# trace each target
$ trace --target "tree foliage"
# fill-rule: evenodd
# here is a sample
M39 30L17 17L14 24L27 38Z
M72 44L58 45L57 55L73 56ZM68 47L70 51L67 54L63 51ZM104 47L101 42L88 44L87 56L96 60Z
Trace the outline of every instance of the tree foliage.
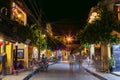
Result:
M46 40L42 33L40 33L40 30L36 24L31 24L33 25L25 25L27 26L21 25L17 26L17 35L21 38L24 43L26 39L30 39L31 41L31 45L37 46L40 45L41 49L48 47L47 46ZM40 39L40 43L39 41Z
M109 11L104 7L103 7L99 9L100 13L99 13L100 15L100 17L101 18L97 19L91 23L87 23L87 24L84 29L80 31L77 35L77 39L80 40L81 44L87 43L91 43L89 44L94 43L104 42L107 43L112 42L116 42L116 40L118 40L117 36L113 35L111 35L111 32L114 30L118 29L119 25L117 18L117 17L114 12Z
M61 45L61 42L57 40L51 38L53 37L49 37L49 34L47 38L46 36L46 39L41 36L43 35L39 35L39 32L43 32L42 31L46 32L46 31L43 25L44 25L43 20L46 18L43 18L43 15L41 7L42 3L42 1L38 0L16 0L17 5L18 4L21 3L24 8L24 9L28 16L30 16L30 19L33 19L31 20L34 24L35 22L35 25L30 26L30 29L28 26L26 30L28 30L25 32L29 31L28 36L27 34L26 37L30 39L32 42L32 44L38 47L39 47L39 44L41 45L40 46L49 47L51 49L53 49L53 47ZM40 44L39 41L39 39L40 40ZM27 29L29 28L29 30ZM47 43L46 41L47 39ZM40 47L41 48L43 47Z

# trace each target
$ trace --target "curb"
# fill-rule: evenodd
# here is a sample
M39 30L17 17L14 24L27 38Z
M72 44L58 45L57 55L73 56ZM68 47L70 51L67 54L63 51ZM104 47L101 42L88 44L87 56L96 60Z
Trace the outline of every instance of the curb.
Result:
M120 75L113 73L110 74L120 77Z
M1 76L0 74L0 80L1 80L5 77L3 76Z
M40 71L38 69L40 68L37 69L25 77L23 80L28 80L34 75Z
M31 77L39 72L40 72L40 67L38 68L31 73L26 76L23 80L29 80ZM49 66L55 64L57 62L47 65Z
M28 80L34 75L40 72L41 67L40 67L36 69L31 73L29 74L22 80Z
M93 72L90 70L84 67L83 67L86 71L93 75L101 80L109 80L105 78L100 75L95 73L96 72Z

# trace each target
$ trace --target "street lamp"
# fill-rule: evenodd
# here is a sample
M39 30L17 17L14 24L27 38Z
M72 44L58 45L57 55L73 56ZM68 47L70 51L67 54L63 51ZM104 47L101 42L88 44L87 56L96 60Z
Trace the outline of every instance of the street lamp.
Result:
M72 44L73 38L71 35L67 35L66 37L66 41L68 49L69 51L70 45L71 42Z
M73 37L69 35L65 37L67 38L66 39L68 43L68 44L72 42L73 41Z

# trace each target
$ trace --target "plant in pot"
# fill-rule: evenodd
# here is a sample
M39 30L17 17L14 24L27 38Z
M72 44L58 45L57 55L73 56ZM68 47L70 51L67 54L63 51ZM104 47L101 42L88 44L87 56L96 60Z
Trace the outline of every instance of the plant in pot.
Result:
M113 56L112 54L112 56L109 60L109 68L110 72L113 72L115 68L115 58Z

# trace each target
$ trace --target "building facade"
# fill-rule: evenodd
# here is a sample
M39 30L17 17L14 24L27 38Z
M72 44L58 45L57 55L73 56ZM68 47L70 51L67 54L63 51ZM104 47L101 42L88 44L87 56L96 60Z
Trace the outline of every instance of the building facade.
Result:
M24 12L22 8L21 8L14 2L11 1L13 0L1 0L0 3L1 4L0 7L0 29L1 27L0 32L0 62L1 60L0 66L0 70L1 74L3 71L1 70L5 69L5 73L8 74L12 74L14 69L15 69L15 65L19 65L17 67L17 69L27 69L29 66L29 60L30 62L32 57L30 57L32 54L32 50L31 52L32 48L31 47L22 42L22 43L17 39L16 38L15 27L17 27L16 24L21 24L26 25L27 21L27 16L25 12ZM2 53L5 52L6 54L5 68L1 65L3 65L2 62ZM19 23L14 23L14 21L16 21Z

